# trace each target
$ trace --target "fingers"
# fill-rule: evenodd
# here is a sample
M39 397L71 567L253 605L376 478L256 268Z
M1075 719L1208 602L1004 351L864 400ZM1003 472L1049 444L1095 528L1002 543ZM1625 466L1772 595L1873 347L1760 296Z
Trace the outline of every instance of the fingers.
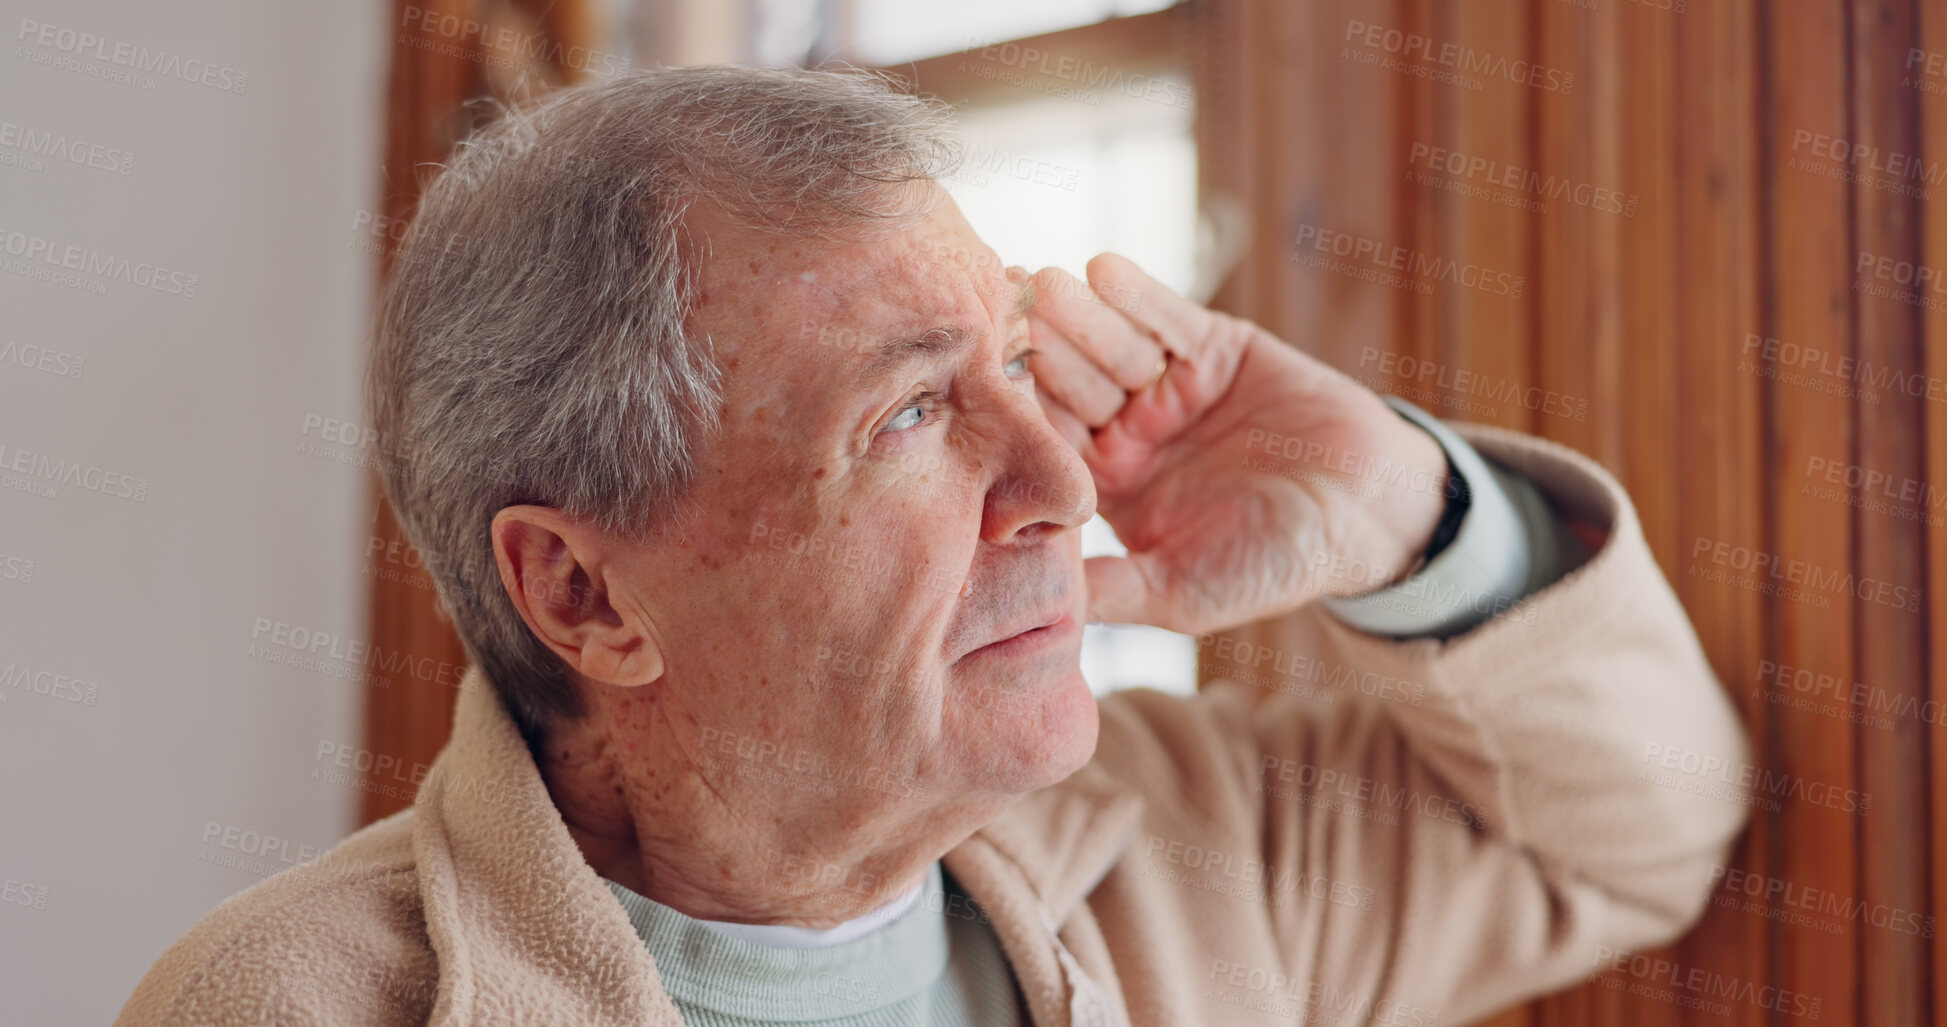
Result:
M1099 428L1111 421L1126 402L1129 394L1077 348L1062 332L1030 314L1030 332L1037 354L1030 359L1030 366L1038 386L1055 401L1090 428Z
M1036 302L1033 315L1065 338L1124 393L1140 391L1152 380L1163 353L1162 347L1120 309L1101 302L1093 288L1058 268L1045 268L1035 274Z
M1145 557L1137 552L1127 556L1093 557L1085 561L1084 567L1089 593L1087 620L1093 623L1118 623L1164 625L1160 607L1163 593L1151 585Z
M1093 439L1090 427L1067 408L1041 388L1037 387L1037 399L1045 415L1053 427L1085 456L1091 452Z
M1113 253L1102 253L1090 260L1086 268L1091 287L1099 294L1119 297L1118 310L1144 333L1175 355L1194 364L1205 356L1204 350L1219 326L1216 317L1206 308L1181 296L1143 271L1129 259Z

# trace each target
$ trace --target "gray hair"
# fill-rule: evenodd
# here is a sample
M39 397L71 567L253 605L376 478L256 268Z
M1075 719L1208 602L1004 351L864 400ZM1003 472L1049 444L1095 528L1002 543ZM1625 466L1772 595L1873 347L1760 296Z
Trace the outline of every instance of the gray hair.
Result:
M494 514L508 505L536 502L640 542L676 516L689 484L697 437L716 428L722 383L710 341L688 331L697 254L685 228L686 212L700 199L750 227L809 236L843 226L906 225L929 210L897 184L947 176L959 155L947 104L899 92L889 79L864 72L712 67L649 70L555 93L526 109L513 109L462 145L423 193L417 214L397 250L381 306L367 385L387 496L429 569L458 634L531 742L558 718L579 719L585 707L564 664L528 630L501 583L488 531Z

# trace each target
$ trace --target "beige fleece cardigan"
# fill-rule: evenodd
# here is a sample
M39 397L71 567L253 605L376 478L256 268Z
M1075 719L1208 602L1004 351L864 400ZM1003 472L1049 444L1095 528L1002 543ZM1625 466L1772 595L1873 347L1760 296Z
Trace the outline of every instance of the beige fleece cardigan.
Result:
M1232 682L1211 682L1193 699L1135 690L1103 698L1097 755L1068 780L1029 795L942 857L945 865L991 921L1038 1025L1376 1023L1405 1027L1458 1024L1599 972L1607 954L1670 941L1698 916L1746 808L1735 774L1693 779L1682 766L1745 767L1749 757L1739 724L1643 539L1624 492L1599 466L1557 445L1495 429L1462 427L1476 449L1534 481L1566 513L1610 532L1587 565L1492 622L1449 642L1380 640L1313 613L1318 650L1279 658L1300 680L1390 682L1386 687L1264 698ZM162 956L126 1003L119 1024L573 1024L662 1027L682 1023L626 913L572 842L516 729L476 667L464 682L451 737L411 809L360 830L316 862L278 874L220 904Z

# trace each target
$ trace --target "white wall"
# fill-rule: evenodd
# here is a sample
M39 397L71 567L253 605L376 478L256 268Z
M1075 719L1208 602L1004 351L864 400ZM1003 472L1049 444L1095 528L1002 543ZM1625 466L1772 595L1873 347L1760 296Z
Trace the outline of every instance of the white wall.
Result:
M367 471L299 452L306 415L354 419L374 260L353 220L377 195L389 13L378 3L171 2L10 0L0 18L0 451L0 1004L8 1024L108 1023L162 949L223 898L260 880L260 871L210 862L267 835L290 841L259 857L273 870L340 839L352 827L356 792L311 779L320 742L357 742L359 693L355 683L249 655L258 618L364 638ZM82 287L23 276L23 267L56 271L62 259L110 261L107 273L77 273ZM166 62L135 85L114 80L123 60ZM86 478L50 484L42 457L84 466ZM78 145L64 151L101 168L46 154L41 133ZM153 266L163 267L166 292L144 287ZM63 31L43 46L32 22Z

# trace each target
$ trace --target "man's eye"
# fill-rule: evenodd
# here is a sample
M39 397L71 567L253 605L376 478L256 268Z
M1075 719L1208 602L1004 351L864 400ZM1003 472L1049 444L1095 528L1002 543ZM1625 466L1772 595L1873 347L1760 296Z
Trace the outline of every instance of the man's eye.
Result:
M927 411L940 399L940 393L933 391L924 391L915 395L888 420L875 434L897 431L906 431L918 426L926 420Z
M1022 352L1004 365L1003 370L1006 375L1011 378L1017 378L1029 373L1028 363L1030 357L1038 354L1038 350L1030 348Z
M884 425L881 431L903 431L917 426L923 418L924 412L923 407L917 403L903 409Z

